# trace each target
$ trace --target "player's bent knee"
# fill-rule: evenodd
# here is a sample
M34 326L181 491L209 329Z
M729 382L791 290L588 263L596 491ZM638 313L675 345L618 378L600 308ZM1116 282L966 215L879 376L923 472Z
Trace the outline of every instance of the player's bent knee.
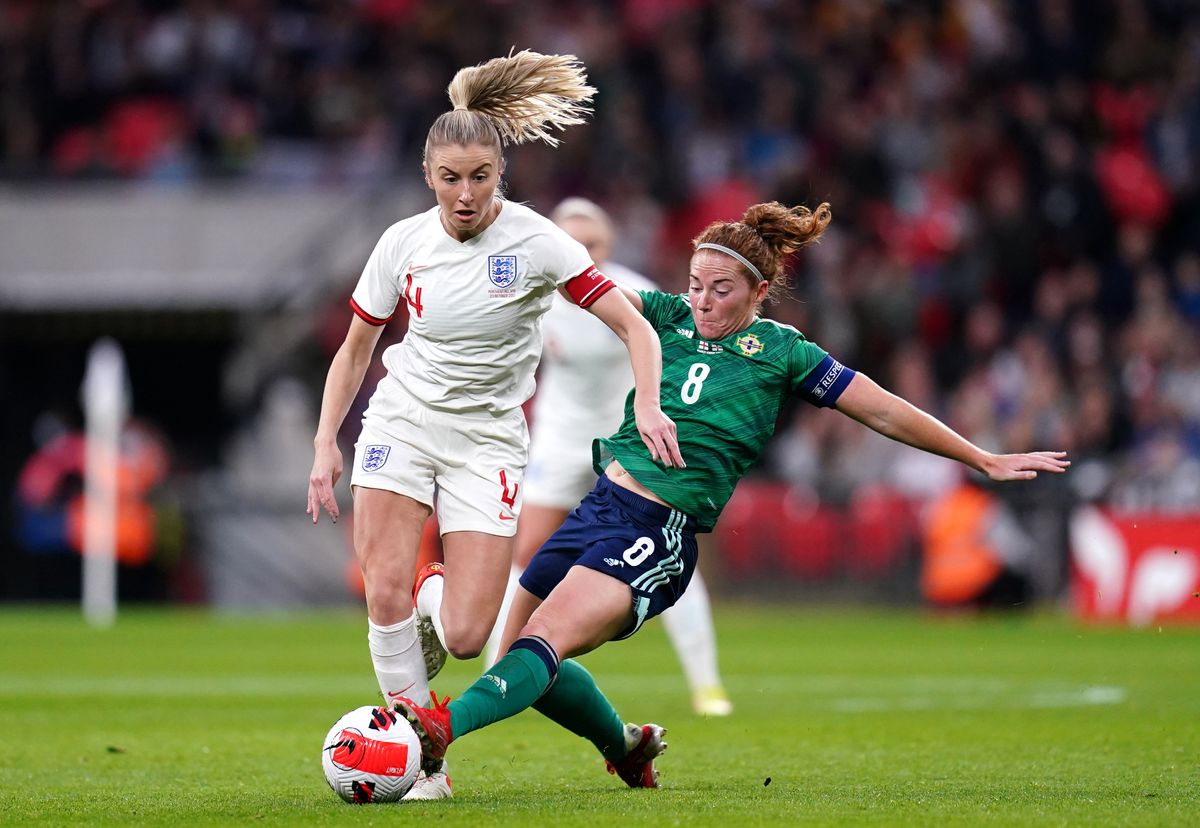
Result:
M446 639L445 643L447 651L455 658L463 660L475 658L482 653L491 630L481 632L473 630L457 631L446 629L445 633Z
M450 655L459 660L469 660L477 657L482 653L483 646L466 648L462 647L449 647L448 651Z
M451 656L457 659L466 660L477 657L482 652L484 645L486 642L473 645L468 642L457 642L447 641L447 650Z

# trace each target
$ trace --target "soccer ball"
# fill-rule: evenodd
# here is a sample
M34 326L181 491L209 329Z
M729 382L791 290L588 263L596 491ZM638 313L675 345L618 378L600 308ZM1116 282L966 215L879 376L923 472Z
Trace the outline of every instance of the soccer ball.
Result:
M414 785L420 767L421 751L419 738L405 719L386 707L363 706L348 712L335 723L325 738L322 753L322 765L328 785L346 802L357 804L396 802Z

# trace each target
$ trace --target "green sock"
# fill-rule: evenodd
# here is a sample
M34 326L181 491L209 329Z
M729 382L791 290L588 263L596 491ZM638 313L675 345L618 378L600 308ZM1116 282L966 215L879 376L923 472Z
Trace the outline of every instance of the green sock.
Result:
M519 649L508 653L460 696L449 703L451 729L455 740L472 731L514 715L529 707L544 693L549 682L549 672L541 659L529 650Z
M600 690L589 672L582 665L569 659L561 662L556 680L551 689L533 703L533 708L568 730L592 742L605 758L614 762L624 758L627 752L624 723L617 712Z

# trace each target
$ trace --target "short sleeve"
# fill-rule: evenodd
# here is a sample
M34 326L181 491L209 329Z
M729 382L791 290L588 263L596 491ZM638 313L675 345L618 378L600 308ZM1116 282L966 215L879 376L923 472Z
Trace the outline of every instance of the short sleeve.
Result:
M399 261L396 235L390 228L381 237L368 260L350 301L351 308L363 320L374 325L383 325L393 317L399 298L398 267Z
M670 294L655 290L639 290L638 292L642 300L642 315L655 329L676 321L681 315L690 315L690 307L685 297L677 294Z
M584 246L558 227L547 221L546 232L537 234L531 241L537 264L536 270L552 281L555 287L561 286L572 279L585 274L595 266Z
M794 382L794 390L805 400L817 407L833 407L855 374L853 370L849 369L817 345L801 338L796 340L789 357L789 370Z

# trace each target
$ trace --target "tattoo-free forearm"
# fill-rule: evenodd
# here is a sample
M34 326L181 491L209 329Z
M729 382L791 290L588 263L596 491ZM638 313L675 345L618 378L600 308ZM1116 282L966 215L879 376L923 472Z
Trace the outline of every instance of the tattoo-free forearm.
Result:
M370 363L375 345L381 332L378 328L363 328L360 322L352 320L350 331L331 362L324 387L317 433L314 441L314 445L332 444L355 396L360 388Z
M838 403L839 410L879 433L910 446L961 462L978 471L985 472L985 462L989 454L934 417L894 394L887 391L863 374L857 374Z
M626 341L633 371L636 391L635 404L659 406L660 400L660 384L662 367L661 348L659 340L652 327L639 315L628 328Z

